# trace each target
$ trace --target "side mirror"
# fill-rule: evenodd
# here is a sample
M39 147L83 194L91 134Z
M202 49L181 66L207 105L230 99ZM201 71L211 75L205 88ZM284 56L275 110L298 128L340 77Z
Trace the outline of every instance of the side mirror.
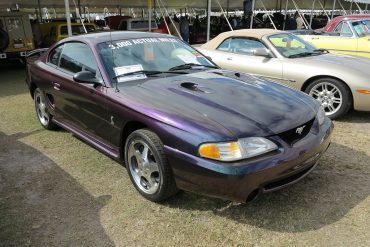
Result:
M212 58L209 56L205 56L208 60L212 61Z
M92 72L88 71L82 71L77 73L73 76L73 80L79 83L90 84L102 84L102 80L97 78L96 77Z
M256 56L269 57L269 58L271 57L271 53L270 50L269 50L265 48L257 48L259 49L255 49L253 52L253 55Z

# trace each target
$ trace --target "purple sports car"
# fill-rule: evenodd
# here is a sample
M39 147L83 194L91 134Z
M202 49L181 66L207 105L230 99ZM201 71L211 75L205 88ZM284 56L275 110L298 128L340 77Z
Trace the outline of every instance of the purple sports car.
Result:
M274 191L302 179L316 167L319 159L329 146L333 127L332 123L325 115L318 102L304 94L274 82L237 72L219 69L215 64L193 48L172 36L161 34L137 32L114 32L83 35L62 40L46 50L36 51L27 58L27 82L34 101L37 115L42 126L48 130L58 126L64 128L115 160L123 162L136 189L146 198L152 201L164 200L182 189L242 202L251 200L261 193Z

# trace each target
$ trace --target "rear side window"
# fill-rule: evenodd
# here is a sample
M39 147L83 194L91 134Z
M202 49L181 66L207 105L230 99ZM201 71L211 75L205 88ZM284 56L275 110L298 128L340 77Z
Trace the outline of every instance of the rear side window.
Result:
M54 65L59 66L59 61L61 54L61 53L63 49L63 45L56 47L55 49L50 52L48 61L49 63Z
M231 39L226 39L217 49L219 50L226 51L238 54L245 55L253 55L253 51L259 48L266 48L263 43L257 40L252 39L238 38L229 38Z
M75 73L82 71L89 71L95 74L97 70L97 66L95 58L90 48L86 44L74 42L72 43L68 43L64 44L64 46L60 61L59 67L70 72Z
M351 30L348 24L347 23L343 23L342 26L340 33L341 36L349 37L353 35Z

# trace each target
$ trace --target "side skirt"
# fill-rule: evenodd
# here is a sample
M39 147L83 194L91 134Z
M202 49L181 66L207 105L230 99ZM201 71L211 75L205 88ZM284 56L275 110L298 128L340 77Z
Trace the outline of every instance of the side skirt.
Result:
M119 162L121 162L121 156L119 150L116 149L107 144L100 141L94 137L85 132L82 131L70 125L58 120L54 118L53 117L52 122L66 130L70 132L91 146L113 159Z

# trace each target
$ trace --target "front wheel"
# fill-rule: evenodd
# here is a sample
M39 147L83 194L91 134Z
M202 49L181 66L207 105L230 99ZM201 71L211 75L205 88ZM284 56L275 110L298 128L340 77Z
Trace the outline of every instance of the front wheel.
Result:
M346 85L339 81L335 79L329 78L323 78L314 81L306 88L305 92L320 102L325 111L327 116L332 119L335 119L344 115L348 112L352 105L352 98L349 90Z
M174 179L170 165L169 165L165 155L163 145L158 136L150 130L143 129L132 132L127 139L125 146L125 162L128 173L133 184L142 196L151 201L157 202L162 201L175 194L178 192Z
M37 115L38 118L41 124L45 129L49 129L50 130L55 128L56 127L52 122L52 116L48 111L46 104L44 93L38 88L36 88L34 92L34 98L35 108Z

